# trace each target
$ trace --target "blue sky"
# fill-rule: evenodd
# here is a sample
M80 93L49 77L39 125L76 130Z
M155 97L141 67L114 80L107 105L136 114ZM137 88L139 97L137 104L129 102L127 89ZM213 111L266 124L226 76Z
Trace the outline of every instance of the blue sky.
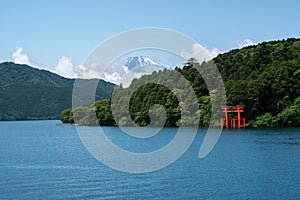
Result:
M247 1L239 0L226 1L222 0L169 1L165 0L138 1L132 0L123 1L77 0L38 0L17 1L13 0L0 0L0 25L1 29L0 46L0 61L10 61L14 60L12 56L18 46L21 56L27 56L33 66L49 69L54 69L60 59L66 58L75 65L80 65L86 57L98 44L111 36L130 29L146 27L159 27L171 29L181 32L191 37L201 44L210 49L217 48L221 52L236 48L245 40L255 43L292 37L300 37L299 9L300 5L299 1L293 0L282 1L260 0Z

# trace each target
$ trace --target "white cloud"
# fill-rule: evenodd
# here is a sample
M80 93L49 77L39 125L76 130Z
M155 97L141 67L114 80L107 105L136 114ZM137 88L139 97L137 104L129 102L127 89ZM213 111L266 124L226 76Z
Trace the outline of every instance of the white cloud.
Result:
M124 88L125 87L128 87L133 79L135 78L139 78L143 75L148 74L150 73L140 73L129 70L125 68L123 68L124 71L120 70L121 71L110 71L104 72L102 77L101 78L107 81L117 84L122 84ZM125 73L123 72L125 71Z
M76 69L77 69L77 72L78 78L91 79L95 78L99 78L100 76L99 72L96 72L98 71L90 68L88 68L83 65L79 65Z
M144 75L153 73L151 72L153 71L145 72L138 72L133 70L127 69L129 68L125 66L121 66L123 65L118 63L114 65L106 71L105 71L101 77L103 79L110 82L117 84L122 84L123 87L128 87L133 79L137 78L137 79Z
M21 47L16 47L16 51L12 54L12 58L15 63L18 64L24 64L31 65L31 63L29 59L28 54L27 56L24 52L23 54L23 48Z
M111 82L118 84L120 83L121 79L121 78L120 74L116 72L110 73L108 73L104 72L104 76L103 79L108 81Z
M194 43L189 51L183 51L181 52L181 56L185 59L196 58L199 62L206 61L210 60L215 57L220 53L220 50L216 48L210 49L207 48L197 43Z
M122 84L124 88L125 87L126 88L127 87L131 84L132 80L136 78L137 79L138 79L144 75L147 74L151 74L149 73L145 73L135 72L130 70L128 71L124 74L121 77L120 75L120 79L118 83L116 84Z
M124 66L123 65L123 69L126 74L129 70L128 67Z
M87 66L81 65L77 65L79 66L74 65L71 59L65 56L64 56L62 57L61 57L54 69L53 72L65 77L70 78L77 78L88 79L99 78L100 76L99 72L97 72L97 66L93 66L90 68L85 67Z
M97 68L99 64L97 64L97 66L92 65L92 67L88 68L82 65L77 66L73 64L72 60L68 57L64 56L59 59L59 60L57 64L52 71L51 69L50 71L51 71L64 77L71 78L82 78L86 79L99 78L100 76L96 69L98 69ZM23 64L32 65L28 56L24 53L23 52L23 48L21 47L16 47L16 51L12 54L12 58L15 63L19 64ZM48 68L43 67L44 69L49 70Z
M54 72L62 76L69 78L77 78L77 74L75 73L74 66L70 58L63 56L58 62L58 63L54 69Z
M238 44L239 48L244 48L242 47L250 46L255 44L252 40L248 39L244 39L246 40L238 41Z

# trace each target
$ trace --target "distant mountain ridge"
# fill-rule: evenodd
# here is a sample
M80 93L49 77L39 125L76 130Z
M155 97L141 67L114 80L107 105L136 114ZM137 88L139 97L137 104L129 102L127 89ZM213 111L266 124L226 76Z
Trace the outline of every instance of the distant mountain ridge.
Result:
M37 86L58 87L69 86L74 83L74 79L69 79L58 75L49 71L37 69L29 66L27 65L16 64L12 62L3 62L5 63L0 63L0 84L2 87L15 86Z
M71 106L72 106L72 95L73 85L76 79L70 79L63 77L51 72L30 67L31 66L17 64L10 62L0 63L0 120L18 120L41 119L59 119L61 111ZM99 81L96 94L96 99L104 99L109 97L112 90L116 85L105 81L96 79L89 80L81 79L88 84L94 84Z

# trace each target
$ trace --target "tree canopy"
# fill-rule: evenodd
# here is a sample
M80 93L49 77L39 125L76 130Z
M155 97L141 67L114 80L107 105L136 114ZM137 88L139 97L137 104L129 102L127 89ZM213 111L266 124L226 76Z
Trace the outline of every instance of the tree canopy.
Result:
M135 79L128 88L119 87L114 89L114 94L115 103L110 99L97 101L93 105L77 108L75 109L82 109L82 119L78 118L78 123L82 125L98 124L105 125L134 125L130 122L132 118L135 125L145 126L150 123L151 113L161 113L162 107L157 106L153 110L153 105L158 104L164 106L167 118L164 126L173 126L194 124L199 120L198 126L208 126L211 118L211 97L206 84L203 78L196 68L202 69L209 65L214 63L220 71L225 87L226 93L227 105L240 105L242 104L246 106L245 115L248 121L248 126L259 127L287 127L300 126L300 39L289 38L285 40L266 42L221 54L212 60L207 62L199 63L192 59L187 62L181 68L177 67L173 70L165 70L142 76L140 79ZM186 79L192 87L196 95L198 106L197 111L191 116L183 118L182 110L187 104L178 101L178 97L191 98L182 77ZM72 110L63 111L61 118L64 123L73 123ZM112 115L111 105L121 105L129 100L129 116L127 115L126 106L119 106L116 112ZM96 110L97 122L93 121L92 117L88 120L89 112L95 112L95 109L90 108L96 105ZM172 85L175 89L170 90L166 85Z

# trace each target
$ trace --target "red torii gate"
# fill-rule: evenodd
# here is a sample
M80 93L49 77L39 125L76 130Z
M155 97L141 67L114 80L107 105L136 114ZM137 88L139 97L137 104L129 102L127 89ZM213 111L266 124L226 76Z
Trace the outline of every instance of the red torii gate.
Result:
M241 105L237 106L221 106L222 112L226 113L225 114L225 120L224 118L220 118L221 129L222 128L223 128L225 122L225 127L228 128L241 128L241 127L245 128L246 126L246 118L244 117L241 118L241 113L245 111L244 110L245 106L244 105ZM229 117L229 113L237 113L237 118L233 117Z

